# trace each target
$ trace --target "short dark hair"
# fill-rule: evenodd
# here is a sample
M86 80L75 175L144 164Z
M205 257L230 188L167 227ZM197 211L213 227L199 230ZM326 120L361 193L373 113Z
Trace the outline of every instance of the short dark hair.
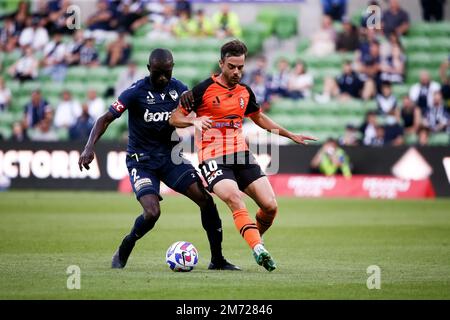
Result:
M149 60L149 64L151 64L153 62L159 62L172 61L173 63L173 57L171 51L167 49L161 48L156 48L150 53Z
M247 56L248 50L245 44L239 40L235 39L235 40L230 41L225 44L221 47L221 60L223 60L228 57L233 56L239 56L243 55Z

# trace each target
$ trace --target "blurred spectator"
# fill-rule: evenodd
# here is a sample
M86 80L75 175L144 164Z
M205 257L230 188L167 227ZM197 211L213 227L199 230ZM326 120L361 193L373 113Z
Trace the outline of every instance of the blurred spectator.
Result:
M148 24L154 23L155 21L159 21L164 19L164 12L166 5L164 0L157 1L141 1L141 2L145 9L144 10L145 14L133 22L131 26L132 30L135 31ZM130 11L133 6L131 4Z
M312 35L311 40L311 46L308 50L308 54L318 56L326 56L335 52L336 32L333 25L333 21L330 16L325 15L322 19L321 29L317 31Z
M403 139L404 131L402 125L399 123L397 114L395 110L393 110L389 112L389 113L386 117L386 123L384 127L384 143L387 145L398 146L403 144L404 142L404 137Z
M174 11L173 7L169 5L165 5L163 15L159 17L154 16L153 21L153 27L151 31L146 35L151 39L164 39L171 38L174 33L174 29L178 22L178 18L174 15Z
M344 18L342 26L343 26L343 30L337 35L336 46L336 50L339 52L352 52L359 48L359 34L358 30L351 22L348 18Z
M385 131L384 127L380 125L376 125L375 130L375 135L371 140L369 144L370 146L379 147L384 146L385 144Z
M274 74L269 77L269 81L268 92L267 92L269 102L274 96L289 97L288 90L289 76L290 72L289 63L287 59L281 58L278 62L277 66L277 70Z
M424 125L432 132L445 132L449 124L450 118L444 107L442 95L440 91L436 91L433 96L433 102L425 115L424 120Z
M65 61L66 53L66 45L63 43L62 34L58 32L56 32L53 37L52 41L47 44L44 48L43 54L44 54L43 60L41 61L41 65L44 67L42 71L43 75L51 75L53 81L59 82L63 82L65 78L67 69L66 60Z
M87 140L94 125L95 121L89 114L89 109L87 104L83 104L81 108L81 115L76 118L74 125L70 128L69 133L69 139L72 140L83 140L83 141Z
M396 112L397 104L397 99L393 93L391 84L388 82L383 82L383 83L381 87L381 93L376 95L376 100L379 114L384 115L386 115L393 111Z
M132 61L130 61L127 66L127 68L123 71L121 73L117 78L117 80L114 91L112 95L116 96L118 96L135 82L145 76L144 73L142 73L138 71L136 62Z
M3 111L4 111L9 107L11 100L11 93L10 89L5 86L5 82L3 78L1 76L0 78L0 112Z
M394 33L399 36L405 35L409 29L410 25L409 19L409 15L406 11L401 8L398 0L389 0L389 9L383 13L383 19L384 32L387 37L391 34Z
M358 60L364 61L371 58L371 54L370 50L372 42L373 43L380 43L382 39L375 29L367 29L359 36L361 36L359 44L359 47L356 53L356 61L360 61ZM382 54L381 49L380 47L380 55Z
M448 112L450 112L450 54L446 60L441 64L440 71L441 82L442 82L441 92L443 96L444 102L445 107Z
M23 49L23 53L22 57L17 60L14 64L9 67L8 72L10 75L21 82L35 79L38 75L39 68L39 64L38 60L34 56L33 50L29 45Z
M78 101L72 99L72 96L69 90L64 90L61 95L62 95L62 100L57 106L54 119L54 123L55 127L60 128L68 128L72 126L75 122L78 117L81 113L81 106Z
M188 11L181 11L178 16L179 18L176 25L174 27L173 33L179 38L181 38L192 37L196 35L196 29L195 31L194 26L191 22L191 18Z
M131 54L131 46L127 39L126 40L127 35L124 31L120 31L116 40L110 43L107 48L107 55L105 63L107 65L110 67L113 67L126 64Z
M343 73L335 79L329 77L325 78L324 85L324 91L322 95L317 97L318 102L325 103L329 102L330 97L338 97L339 100L348 100L354 98L362 98L364 83L360 78L358 74L352 69L352 64L349 60L343 63Z
M31 101L25 105L24 110L24 117L23 122L25 128L32 128L43 119L44 119L46 115L51 109L48 103L42 96L40 90L34 90L31 95Z
M179 16L182 12L186 12L188 13L188 17L192 15L192 11L191 2L187 0L176 0L175 5L175 14Z
M191 19L190 23L192 30L194 30L195 35L201 37L210 36L214 35L214 30L213 25L210 19L205 15L204 10L200 9L199 9L193 19Z
M32 17L40 22L40 26L44 27L49 33L51 24L50 24L49 20L48 5L46 0L36 0L35 3L35 7L32 13Z
M344 16L345 16L347 8L347 0L321 0L323 10L323 14L326 15L330 16L334 21L341 21Z
M357 54L357 59L355 63L355 69L359 74L362 80L365 82L363 95L366 99L374 96L376 92L380 92L381 86L381 81L380 76L381 72L381 65L380 46L378 42L370 42L369 53L364 56L360 50Z
M12 135L10 138L11 141L16 142L20 142L29 141L29 138L26 131L23 126L23 123L21 122L16 122L13 124L12 131Z
M339 138L338 143L339 141L339 145L344 146L358 146L360 142L359 143L358 131L356 127L352 125L347 125L343 136Z
M51 12L45 12L46 16L48 16L48 21L49 21L47 29L48 29L50 34L58 33L67 34L69 35L74 33L74 30L68 28L67 26L74 24L75 15L68 13L68 9L72 4L72 0L62 0L58 2L58 7L54 6L52 11L49 3L46 10Z
M18 31L21 31L26 28L28 19L30 16L30 2L27 0L21 0L18 5L16 12L13 14L15 23Z
M255 75L262 75L266 80L267 76L267 58L263 55L259 55L261 56L256 57L255 64L253 68L247 72L244 72L242 82L248 84L252 82Z
M307 72L306 66L304 62L299 60L296 63L289 77L288 86L289 96L294 99L300 99L307 98L311 96L311 92L314 82L313 78L311 74Z
M398 37L394 35L390 35L390 46L389 51L386 55L382 55L381 70L381 81L388 81L392 83L400 84L404 82L405 77L406 61L406 56L403 51L401 44Z
M95 90L91 89L87 91L87 100L86 102L88 106L89 113L95 120L102 115L105 111L105 104L103 99L99 97L97 97L97 93Z
M96 30L100 30L107 31L111 30L110 24L113 19L113 13L110 8L107 0L97 0L96 11L87 19L86 24L89 30L93 31Z
M265 111L269 109L267 90L266 78L265 77L263 73L259 72L255 73L254 73L251 81L249 84L250 88L251 88L255 95L256 101L261 107L263 111Z
M433 105L433 98L435 93L441 90L440 84L434 81L431 81L430 74L426 70L420 72L420 82L412 86L410 90L409 95L411 99L415 104L419 106L423 116L427 113L429 106Z
M31 46L35 50L41 50L46 45L49 40L49 36L47 30L40 25L40 21L36 18L28 17L27 20L27 26L21 33L19 39L19 45L22 47Z
M47 110L43 119L37 123L37 125L29 131L29 136L30 140L35 141L43 142L58 141L58 136L56 132L52 126L52 114L51 110Z
M84 36L84 31L80 29L81 30L78 30L74 33L73 38L71 42L67 44L67 48L66 63L70 66L78 65L80 62L80 54L81 50L84 45L85 41Z
M400 113L403 124L404 129L406 134L416 134L421 124L422 120L421 112L419 106L418 108L408 96L403 97L402 108Z
M216 30L216 36L220 38L235 37L239 37L242 35L242 31L238 15L235 13L230 11L230 8L228 4L222 4L220 11L214 14L212 18L213 24Z
M446 0L421 0L422 12L423 19L426 21L442 21L444 16L444 6L446 2Z
M366 145L372 145L373 140L376 138L377 134L376 130L378 125L376 112L372 111L368 111L370 112L367 112L366 117L364 123L360 126L360 131L363 137L363 144ZM384 137L384 129L383 131L383 139Z
M0 51L9 53L13 51L16 47L18 42L20 32L17 28L12 16L7 16L4 20L3 26L0 30Z
M340 172L343 176L350 179L352 175L350 166L350 162L348 157L344 150L338 146L337 141L333 139L328 139L321 148L316 154L313 158L311 162L311 168L318 171L327 176L332 176L337 174Z
M99 55L95 47L95 39L91 37L90 37L86 39L85 44L81 47L79 55L80 55L79 62L80 65L90 67L94 67L99 65Z
M130 34L134 34L133 24L140 18L140 14L137 12L132 10L132 5L129 3L123 2L119 5L118 10L119 14L115 17L111 23L111 26L116 30L122 30Z
M430 132L428 128L423 126L422 126L418 129L417 136L418 140L417 142L419 146L425 146L429 145L429 140Z

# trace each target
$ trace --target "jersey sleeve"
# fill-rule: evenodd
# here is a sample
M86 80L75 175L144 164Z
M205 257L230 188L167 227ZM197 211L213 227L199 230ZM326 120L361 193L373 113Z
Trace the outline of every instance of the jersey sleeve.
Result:
M244 116L248 117L254 114L261 112L261 109L259 105L256 101L256 97L251 88L246 85L245 87L249 93L249 100L245 111Z
M130 108L133 102L133 90L130 88L122 92L122 93L114 103L113 102L109 108L109 111L117 118L118 118L129 108Z

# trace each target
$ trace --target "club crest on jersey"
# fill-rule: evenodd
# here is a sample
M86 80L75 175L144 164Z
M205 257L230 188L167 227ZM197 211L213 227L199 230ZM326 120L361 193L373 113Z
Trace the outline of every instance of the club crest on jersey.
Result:
M169 94L174 102L175 101L178 99L178 94L176 90L171 90L170 89Z
M155 104L155 100L153 94L149 91L148 90L148 94L146 98L147 99L147 103L150 104Z
M244 98L242 97L240 97L239 100L239 104L242 110L244 108L245 104Z

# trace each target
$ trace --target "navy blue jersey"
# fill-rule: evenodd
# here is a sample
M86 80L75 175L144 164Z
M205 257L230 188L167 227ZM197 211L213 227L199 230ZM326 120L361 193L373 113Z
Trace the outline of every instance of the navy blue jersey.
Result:
M164 90L160 91L155 90L151 82L150 76L143 79L139 80L123 92L115 102L110 106L109 111L116 117L120 117L125 110L129 111L128 119L129 137L127 150L129 153L158 152L169 152L178 141L172 141L172 135L175 129L173 126L169 125L168 121L173 110L177 108L181 94L189 89L181 82L172 78Z

